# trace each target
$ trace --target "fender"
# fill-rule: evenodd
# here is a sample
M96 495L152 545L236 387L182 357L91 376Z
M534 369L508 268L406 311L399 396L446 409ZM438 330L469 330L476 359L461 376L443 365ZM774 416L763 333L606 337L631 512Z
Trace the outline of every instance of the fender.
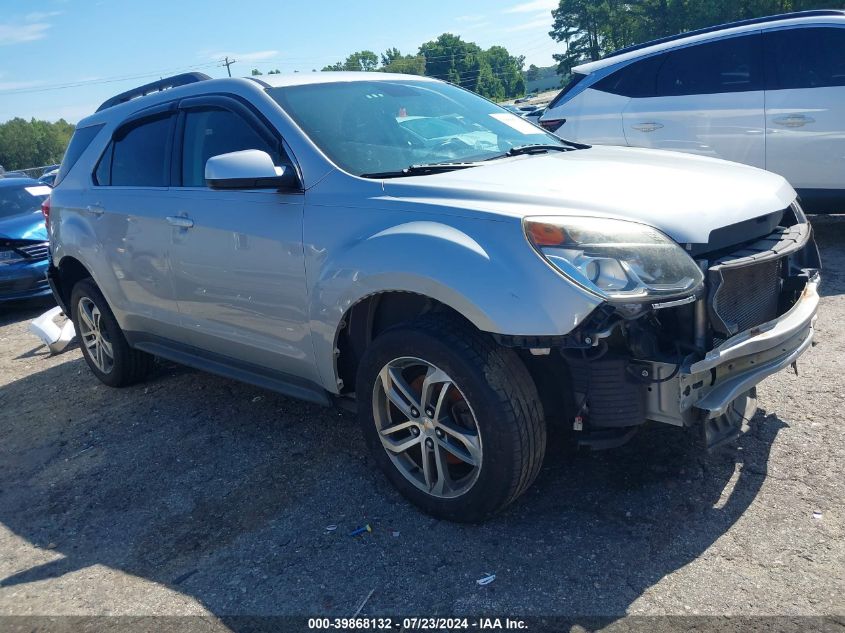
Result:
M324 260L314 257L307 266L311 270L319 266L318 277L310 284L309 309L317 366L326 389L336 393L338 389L335 362L337 339L348 310L363 299L383 292L402 291L420 294L445 304L463 315L480 330L494 333L533 336L563 335L569 332L593 311L600 301L576 288L539 258L522 236L520 223L450 217L447 225L441 219L412 220L378 228L349 244L318 251L332 254Z

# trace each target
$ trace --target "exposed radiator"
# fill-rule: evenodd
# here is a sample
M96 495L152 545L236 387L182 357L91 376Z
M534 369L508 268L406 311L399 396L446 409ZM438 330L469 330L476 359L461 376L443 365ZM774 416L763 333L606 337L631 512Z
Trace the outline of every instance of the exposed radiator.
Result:
M737 268L726 268L721 271L721 281L712 296L712 311L717 318L711 322L715 332L728 336L747 330L777 317L781 291L783 258L761 262Z

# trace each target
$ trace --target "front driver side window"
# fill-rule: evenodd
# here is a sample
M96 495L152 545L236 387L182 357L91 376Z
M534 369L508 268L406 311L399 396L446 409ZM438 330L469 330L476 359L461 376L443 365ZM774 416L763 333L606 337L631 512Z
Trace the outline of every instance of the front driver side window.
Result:
M218 155L238 151L252 149L264 151L270 155L275 165L284 165L290 162L282 158L278 144L274 147L248 123L238 115L230 111L219 108L191 109L186 113L184 131L184 140L182 156L182 187L205 187L205 165L209 158Z

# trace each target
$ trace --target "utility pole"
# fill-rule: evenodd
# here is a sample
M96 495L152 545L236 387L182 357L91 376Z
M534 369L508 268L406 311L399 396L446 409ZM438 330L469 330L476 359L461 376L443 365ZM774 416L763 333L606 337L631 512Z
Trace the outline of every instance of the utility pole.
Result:
M221 66L225 66L227 69L228 76L231 77L231 73L230 66L235 63L236 63L237 60L229 60L228 56L226 56L224 61L221 64Z

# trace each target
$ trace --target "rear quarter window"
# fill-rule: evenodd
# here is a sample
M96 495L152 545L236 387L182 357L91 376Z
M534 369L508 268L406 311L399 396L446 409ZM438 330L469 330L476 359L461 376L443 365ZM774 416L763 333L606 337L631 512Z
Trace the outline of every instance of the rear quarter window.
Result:
M559 93L554 98L548 105L548 109L554 108L562 102L571 91L587 77L587 75L579 73L572 73L569 81Z
M642 98L655 96L657 75L666 58L666 54L660 54L631 63L609 75L596 83L593 88L603 92L633 98Z
M82 154L88 147L105 124L99 124L76 129L71 139L62 161L54 183L54 187L58 185L77 162Z

